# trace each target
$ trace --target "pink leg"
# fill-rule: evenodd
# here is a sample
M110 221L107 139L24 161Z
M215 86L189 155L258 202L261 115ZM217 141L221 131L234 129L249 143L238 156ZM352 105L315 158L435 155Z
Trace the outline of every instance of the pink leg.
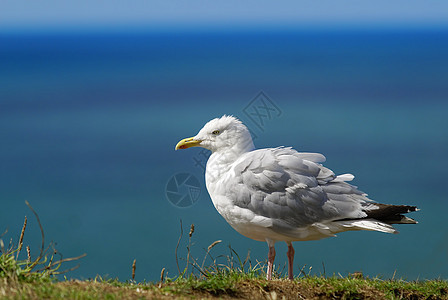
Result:
M294 279L293 268L293 263L295 251L293 247L291 242L287 242L288 248L287 254L288 260L288 271L289 279L292 280Z
M267 280L271 280L272 279L273 263L275 258L276 252L275 254L275 249L274 244L270 245L272 244L268 243L269 247L268 258L268 263L267 276Z

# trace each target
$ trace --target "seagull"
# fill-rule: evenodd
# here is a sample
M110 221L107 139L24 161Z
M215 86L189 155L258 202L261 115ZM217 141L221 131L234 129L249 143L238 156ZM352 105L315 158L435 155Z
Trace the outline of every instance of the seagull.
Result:
M418 210L416 206L380 204L368 198L366 194L347 182L354 179L353 174L344 174L336 176L334 172L322 165L326 159L324 155L317 153L307 153L299 152L290 147L255 149L249 130L241 121L232 116L225 115L220 118L216 118L206 123L196 136L183 139L175 146L175 150L193 147L202 147L212 152L207 162L205 176L207 190L216 209L227 222L239 233L254 240L267 242L269 248L268 257L267 280L271 280L275 255L275 242L285 241L287 245L288 271L288 279L293 279L293 263L295 251L291 242L314 240L331 237L340 232L358 230L366 230L390 233L398 233L391 224L417 224L415 220L403 215Z

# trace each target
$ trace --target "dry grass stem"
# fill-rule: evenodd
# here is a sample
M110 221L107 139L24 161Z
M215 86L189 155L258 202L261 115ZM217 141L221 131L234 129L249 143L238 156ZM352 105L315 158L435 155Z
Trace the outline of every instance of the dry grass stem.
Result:
M28 263L31 262L31 256L30 247L28 246L26 246L27 254L27 261Z
M158 285L158 288L161 289L164 281L165 269L166 268L162 268L160 276L160 281Z
M195 229L194 224L191 224L189 235L190 239L192 237L192 233L193 234Z
M180 235L175 249L175 253L176 263L179 275L180 277L181 275L181 273L178 260L178 248L183 235L183 231L182 220L180 220Z
M218 244L222 242L222 240L219 240L215 241L211 244L208 246L206 254L204 257L201 267L201 269L204 269L204 265L208 255L209 257L210 255L210 259L211 257L212 261L214 261L213 257L210 254L210 252L214 246L215 247Z
M189 240L187 248L187 255L186 266L184 270L183 274L187 273L189 264L190 264L190 260L191 244L191 239L192 235L194 232L194 224L191 224L190 229L189 236ZM193 265L194 267L194 264Z
M208 246L207 251L210 251L213 247L222 242L222 240L216 240L218 241L214 241L211 245Z
M304 271L304 270L306 266L306 263L301 269L299 273L299 275L302 274L306 279L308 276Z
M19 243L17 251L16 259L18 259L20 252L23 246L23 240L25 231L27 224L27 217L25 216L24 222L21 233L19 240Z
M134 259L132 266L132 280L135 280L135 276L136 264L136 259Z
M7 234L8 230L9 229L5 229L5 231L0 235L0 239L1 238Z
M250 262L250 249L249 249L246 257L243 263L243 265L244 267L249 260Z
M160 282L163 282L164 280L165 268L162 268L160 276Z
M81 255L76 257L73 257L62 259L59 260L52 264L55 265L56 265L67 262L78 260L88 255L84 253L84 254Z
M38 264L44 255L45 251L45 237L43 228L41 224L40 219L38 215L32 207L28 201L25 201L26 204L35 216L39 226L41 232L41 236L42 240L41 249L40 253L38 257L32 264L30 267L32 269Z

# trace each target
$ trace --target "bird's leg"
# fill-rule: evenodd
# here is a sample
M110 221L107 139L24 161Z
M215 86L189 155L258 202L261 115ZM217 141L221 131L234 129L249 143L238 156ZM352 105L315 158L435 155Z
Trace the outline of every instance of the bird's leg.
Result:
M289 279L292 280L294 279L293 268L293 263L295 251L293 247L291 242L287 242L288 248L287 254L288 260L288 271Z
M269 245L268 260L267 278L267 280L271 280L272 278L273 265L276 253L275 254L275 249L274 245Z

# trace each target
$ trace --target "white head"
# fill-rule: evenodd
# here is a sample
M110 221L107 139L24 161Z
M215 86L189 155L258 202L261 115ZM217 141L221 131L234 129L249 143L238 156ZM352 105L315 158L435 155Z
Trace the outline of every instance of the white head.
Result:
M206 123L196 136L182 140L177 144L175 149L185 149L191 147L202 147L212 151L213 152L232 151L238 154L253 150L254 147L250 133L246 126L238 119L232 116L225 115L220 118L216 118Z

